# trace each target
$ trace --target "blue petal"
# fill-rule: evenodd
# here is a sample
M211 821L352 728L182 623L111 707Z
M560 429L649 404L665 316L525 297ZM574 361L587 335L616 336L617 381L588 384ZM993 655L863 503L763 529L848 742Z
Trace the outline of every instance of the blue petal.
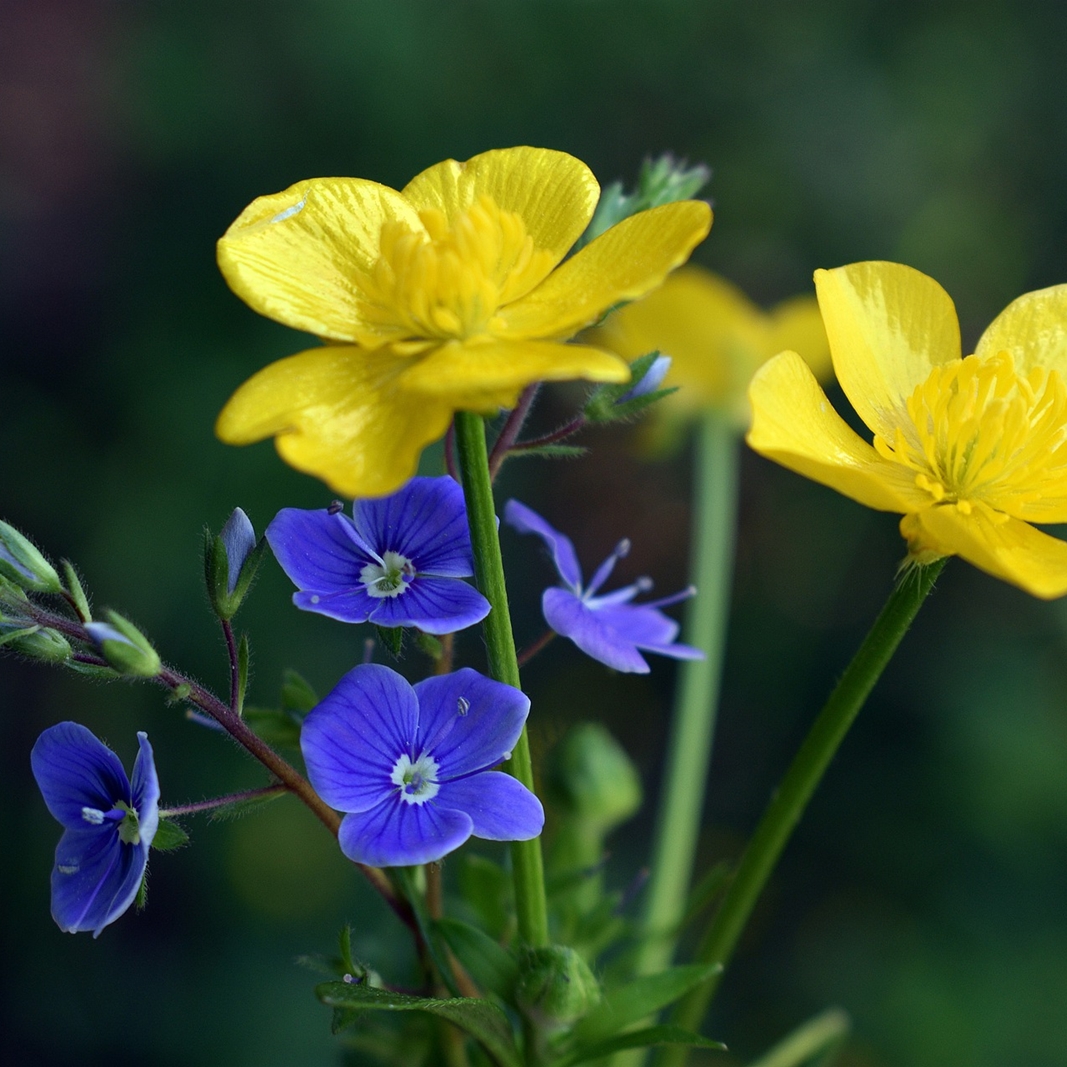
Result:
M473 835L480 838L499 841L518 841L532 839L541 833L544 823L544 810L537 797L512 776L503 772L489 771L463 779L442 784L433 802L436 806L464 811L473 821Z
M595 609L597 617L606 625L641 649L680 659L704 659L704 653L698 649L673 641L680 629L679 624L650 605L617 604Z
M130 782L117 756L85 727L72 722L62 722L44 731L38 739L31 753L31 763L34 775L50 813L66 828L84 830L87 826L82 814L82 808L89 807L104 811L112 809L117 801L132 802Z
M404 591L395 597L378 598L378 607L373 616L374 624L387 627L414 626L429 634L445 634L464 629L484 619L489 614L490 604L478 591L461 579L431 576L420 573L412 580Z
M471 817L462 811L438 807L432 800L421 805L406 802L397 795L367 812L346 815L340 827L339 843L344 854L356 862L379 867L408 866L436 861L458 848L471 836L473 825Z
M351 519L340 513L331 514L326 510L308 510L287 508L281 510L267 527L265 535L275 556L285 572L298 588L320 594L329 594L361 587L360 572L374 557L361 540Z
M463 668L451 674L427 678L414 686L419 705L418 751L432 756L438 763L438 781L446 781L490 768L508 758L521 733L529 711L530 700L518 689L487 678L469 668Z
M219 534L225 550L228 567L228 593L233 594L243 565L249 554L255 548L256 540L253 526L244 511L238 507L231 514Z
M51 881L52 895L52 916L61 929L67 932L92 931L97 937L102 929L123 914L135 900L147 864L148 844L143 841L138 845L123 844L114 824L105 824L98 828L66 830L57 847Z
M602 613L594 610L569 591L558 587L552 587L543 592L542 609L549 626L558 633L570 639L587 655L619 671L635 673L649 673L648 664L636 649L634 642L606 623L601 617Z
M375 598L368 595L364 584L360 583L350 588L326 593L310 590L303 590L293 594L293 603L302 610L316 613L345 622L354 623L361 623L373 620L379 610L384 598Z
M151 845L158 827L158 813L160 790L152 747L145 732L139 731L137 735L139 746L139 751L134 764L132 779L132 805L138 816L141 841L146 847Z
M322 798L338 811L365 812L379 804L396 789L390 776L401 754L412 756L419 715L417 697L409 683L397 673L381 665L368 664L358 666L344 676L333 690L306 716L301 733L301 747L311 782Z
M581 572L572 542L564 535L558 532L536 513L516 500L509 500L505 507L505 521L520 533L532 533L541 537L551 550L556 568L560 576L576 593L581 590Z
M356 528L380 555L387 551L397 552L413 562L418 572L451 577L473 576L473 558L462 488L448 475L439 477L414 477L397 493L384 498L356 501L353 507Z

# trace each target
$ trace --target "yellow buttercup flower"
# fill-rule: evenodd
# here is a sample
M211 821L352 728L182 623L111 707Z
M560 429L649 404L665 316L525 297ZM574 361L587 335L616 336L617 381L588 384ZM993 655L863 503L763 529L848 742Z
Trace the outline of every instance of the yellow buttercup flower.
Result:
M703 268L691 264L670 276L667 281L650 295L613 313L603 326L592 332L589 337L630 361L655 349L671 357L671 366L661 387L681 387L652 408L658 415L686 418L714 408L724 413L739 426L747 426L750 416L746 390L757 368L785 348L801 352L821 379L830 375L829 348L815 297L800 296L784 301L767 313L753 303L737 286Z
M258 313L321 337L327 343L270 365L240 387L220 414L215 431L227 443L244 444L274 436L279 453L290 465L321 478L342 495L362 497L389 494L414 474L422 447L444 435L455 410L489 411L514 406L522 389L535 381L579 379L624 383L630 374L625 360L598 347L563 343L617 302L636 299L662 282L707 234L712 215L706 203L682 200L625 219L564 262L567 252L586 228L599 198L599 185L584 163L560 151L521 147L485 152L462 164L450 159L421 172L400 192L374 182L351 178L310 179L251 203L218 242L218 263L230 287Z
M973 354L962 359L958 324L952 300L936 282L910 267L886 262L865 262L815 274L816 287L837 376L848 399L873 434L873 445L858 437L833 410L806 364L793 352L784 352L759 370L749 391L755 417L747 439L755 450L872 508L903 513L900 527L913 558L920 562L957 554L991 574L1045 599L1067 594L1067 544L1029 524L1067 522L1067 284L1025 294L1009 305L984 332Z

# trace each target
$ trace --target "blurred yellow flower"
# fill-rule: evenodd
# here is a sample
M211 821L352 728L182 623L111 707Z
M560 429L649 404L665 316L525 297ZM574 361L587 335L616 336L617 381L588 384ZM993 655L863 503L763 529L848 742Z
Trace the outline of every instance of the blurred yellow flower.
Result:
M464 163L447 160L417 175L402 191L355 178L310 179L251 203L218 242L218 263L229 285L253 309L284 324L319 335L327 344L278 361L256 374L238 389L220 414L215 431L224 442L243 445L274 435L281 458L349 497L389 494L415 473L421 448L444 435L455 410L489 411L514 405L522 388L536 381L580 378L623 383L630 376L625 360L596 346L562 344L616 302L640 298L687 258L711 227L711 209L701 201L682 201L644 211L619 223L563 263L564 257L588 224L598 200L600 187L584 163L560 151L523 147L485 152Z
M608 348L630 361L657 348L672 360L662 388L681 387L652 408L661 415L684 418L717 408L740 427L746 427L750 417L746 391L756 369L772 356L788 348L802 353L821 379L830 375L829 348L815 297L800 296L782 302L766 313L733 284L700 266L690 265L676 272L662 286L643 299L623 307L588 335L589 339Z
M794 352L784 352L757 372L749 392L755 417L747 441L757 451L868 506L903 513L900 528L913 558L921 562L956 554L989 573L1046 599L1067 594L1067 543L1037 530L1030 523L1067 523L1067 284L1025 294L1009 305L984 332L973 354L962 359L959 329L952 300L934 280L905 265L869 261L815 274L816 287L838 381L855 409L874 435L873 445L858 437L833 410L808 367Z

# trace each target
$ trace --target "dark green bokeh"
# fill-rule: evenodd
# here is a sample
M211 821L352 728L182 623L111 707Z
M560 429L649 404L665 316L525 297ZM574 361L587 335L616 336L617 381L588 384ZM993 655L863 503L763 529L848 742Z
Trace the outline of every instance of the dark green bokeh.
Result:
M311 175L352 174L400 185L427 164L517 142L561 148L584 158L604 181L634 175L643 155L667 150L712 164L716 225L696 259L730 276L765 304L810 288L811 270L869 258L901 259L936 276L956 299L967 344L1013 295L1067 279L1065 8L1060 3L815 1L507 2L307 2L12 0L0 16L0 310L2 322L0 514L79 566L99 604L119 607L154 637L165 657L222 688L225 662L199 584L199 532L241 503L260 530L280 506L322 506L329 491L279 464L269 444L237 451L214 442L210 424L232 389L257 368L304 345L300 335L257 317L228 292L213 264L213 242L250 199ZM1064 613L954 562L836 761L765 900L708 1027L740 1064L828 1002L844 1005L857 1021L849 1064L1049 1067L1063 1062L1067 1024L1053 1006L1067 999L1067 730ZM154 858L150 907L92 938L61 935L47 917L47 877L57 833L29 778L28 751L41 728L69 716L89 725L130 761L139 727L154 739L166 801L180 802L260 782L255 767L214 735L187 724L146 687L101 687L5 659L0 738L4 992L1 1045L13 1064L298 1065L335 1063L339 1054L295 954L330 950L341 922L354 923L358 952L385 972L406 967L391 919L360 885L318 826L289 799L234 824L191 823L193 849ZM708 861L735 853L812 716L882 601L902 550L893 522L747 455L734 617L704 847ZM602 431L589 458L552 467L531 460L508 471L503 485L571 532L588 567L626 533L635 544L621 577L650 572L665 592L685 584L687 470L635 459L626 434ZM673 670L659 661L649 679L612 676L558 641L530 671L535 747L550 743L577 709L604 720L633 754L654 796ZM288 583L270 561L239 623L254 635L255 700L272 700L285 665L297 666L323 692L360 656L363 633L293 610ZM520 640L538 636L537 595L550 572L525 542L507 538ZM648 813L617 840L610 877L621 886L645 860Z

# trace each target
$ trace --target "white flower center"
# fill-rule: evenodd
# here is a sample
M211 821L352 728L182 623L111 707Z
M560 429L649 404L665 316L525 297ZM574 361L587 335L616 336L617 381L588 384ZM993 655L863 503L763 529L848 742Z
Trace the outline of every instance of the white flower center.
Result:
M391 780L399 789L401 799L410 804L423 804L435 797L440 789L437 779L438 765L431 755L423 754L414 762L405 754L398 758L391 773Z
M388 550L382 557L382 563L368 563L360 570L360 579L364 586L368 595L378 598L395 597L406 591L407 586L416 574L413 563L401 554Z

